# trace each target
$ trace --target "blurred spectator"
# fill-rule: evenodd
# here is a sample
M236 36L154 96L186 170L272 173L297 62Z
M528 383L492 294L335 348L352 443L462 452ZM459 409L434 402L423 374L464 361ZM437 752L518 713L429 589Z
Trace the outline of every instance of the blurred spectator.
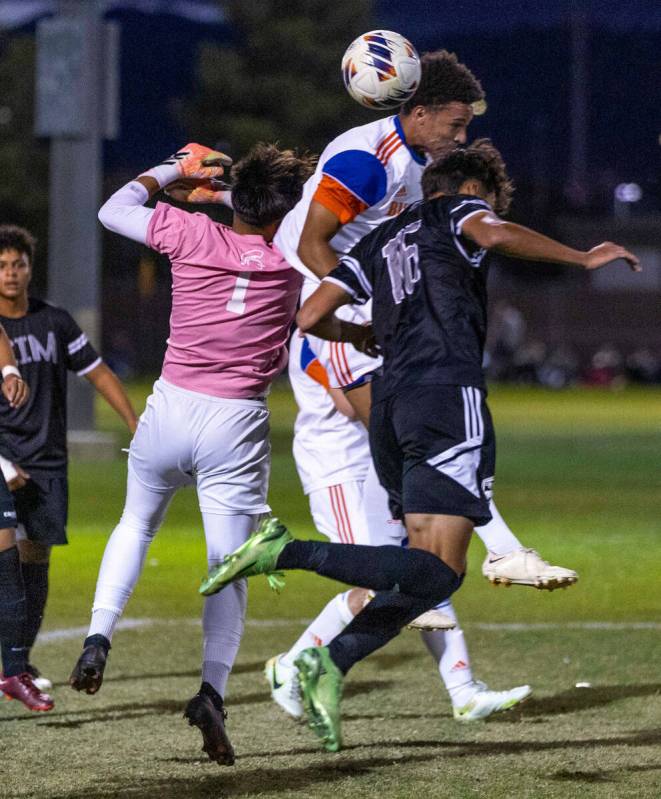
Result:
M526 332L526 324L522 313L515 307L502 300L495 307L491 316L489 357L486 366L489 376L495 380L511 380L516 378L512 370L515 355L524 343Z
M551 389L561 389L575 384L579 374L579 359L575 351L568 345L560 345L553 350L538 370L539 379L541 384Z
M649 348L640 348L627 357L626 362L626 373L628 378L633 382L645 384L652 384L661 382L661 361Z
M626 380L624 373L624 360L620 352L611 345L605 345L593 355L590 365L584 374L583 381L586 385L598 387L620 387L625 384Z
M109 366L118 376L122 380L128 380L135 377L136 371L132 364L131 351L132 348L130 336L127 332L120 330L116 330L112 335L109 343L104 352L104 357Z
M538 384L540 381L540 373L546 358L547 352L546 346L542 341L533 340L520 347L514 354L512 361L512 376L515 382L529 385Z

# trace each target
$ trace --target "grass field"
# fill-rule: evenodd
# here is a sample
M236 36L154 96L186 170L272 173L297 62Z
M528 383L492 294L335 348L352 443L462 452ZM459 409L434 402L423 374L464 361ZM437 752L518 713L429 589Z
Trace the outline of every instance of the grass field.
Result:
M492 588L478 573L484 550L478 540L471 545L469 575L456 600L477 675L496 689L529 682L535 695L522 709L473 725L456 724L434 666L413 633L406 633L351 672L344 702L346 750L334 755L322 753L310 731L286 718L271 702L260 671L266 658L286 648L300 630L300 620L312 617L338 586L306 574L291 573L285 593L276 599L262 578L252 582L247 630L228 694L229 730L239 758L234 769L222 768L205 760L198 736L180 717L185 703L198 687L201 603L195 592L205 564L194 491L178 495L151 551L143 579L126 612L137 626L117 632L103 689L95 698L76 694L65 686L86 629L97 568L106 538L122 510L124 462L72 464L71 545L54 552L52 589L42 641L35 651L35 661L55 682L56 709L47 715L33 716L13 702L0 705L0 733L3 750L0 797L183 799L189 797L389 798L394 797L661 797L661 524L658 509L661 492L661 391L551 393L525 389L497 389L491 402L500 439L496 496L501 510L522 539L548 558L581 572L577 587L551 593L522 588ZM274 450L271 505L303 537L312 531L290 454L293 407L288 392L277 389L271 399ZM116 429L114 420L101 408L101 426ZM134 386L137 403L144 401L145 386ZM575 689L578 681L591 683L592 688Z

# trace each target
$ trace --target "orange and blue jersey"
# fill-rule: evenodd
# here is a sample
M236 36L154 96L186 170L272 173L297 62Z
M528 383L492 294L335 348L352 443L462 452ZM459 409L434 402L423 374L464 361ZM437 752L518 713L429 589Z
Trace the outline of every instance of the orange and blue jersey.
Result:
M370 464L370 454L367 432L362 423L348 419L337 410L328 391L328 375L307 338L301 337L299 331L294 331L290 343L289 378L299 408L294 429L293 454L305 494L347 482L364 480Z
M299 360L300 369L312 379L328 390L329 388L329 381L327 372L313 351L307 338L303 337L301 344Z
M399 118L391 116L345 132L332 141L323 151L314 174L306 183L302 198L293 210L285 217L275 238L275 243L289 262L309 278L317 280L299 259L297 253L298 244L311 202L317 202L336 216L343 226L329 243L340 254L348 252L357 241L387 219L397 215L408 205L422 198L420 182L426 159L408 145Z

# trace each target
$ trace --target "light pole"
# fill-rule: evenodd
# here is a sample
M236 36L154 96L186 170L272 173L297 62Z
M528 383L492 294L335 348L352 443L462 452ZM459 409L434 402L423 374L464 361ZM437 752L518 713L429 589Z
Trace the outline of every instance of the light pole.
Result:
M48 296L54 303L67 307L96 346L100 339L100 233L96 216L101 197L103 139L117 136L117 28L103 20L104 0L60 0L58 15L38 22L37 33L36 135L51 138L50 162ZM92 431L94 427L93 390L87 381L71 380L69 386L69 431Z

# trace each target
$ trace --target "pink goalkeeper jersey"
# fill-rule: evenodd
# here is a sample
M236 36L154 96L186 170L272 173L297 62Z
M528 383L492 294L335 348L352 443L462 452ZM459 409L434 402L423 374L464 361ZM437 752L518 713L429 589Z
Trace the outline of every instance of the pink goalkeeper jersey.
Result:
M276 247L257 235L242 235L200 213L189 213L164 203L158 203L148 224L147 245L170 258L172 269L172 307L170 319L170 334L162 371L165 381L187 389L224 398L252 398L262 396L287 363L286 343L295 313L302 280L301 275L289 265Z

